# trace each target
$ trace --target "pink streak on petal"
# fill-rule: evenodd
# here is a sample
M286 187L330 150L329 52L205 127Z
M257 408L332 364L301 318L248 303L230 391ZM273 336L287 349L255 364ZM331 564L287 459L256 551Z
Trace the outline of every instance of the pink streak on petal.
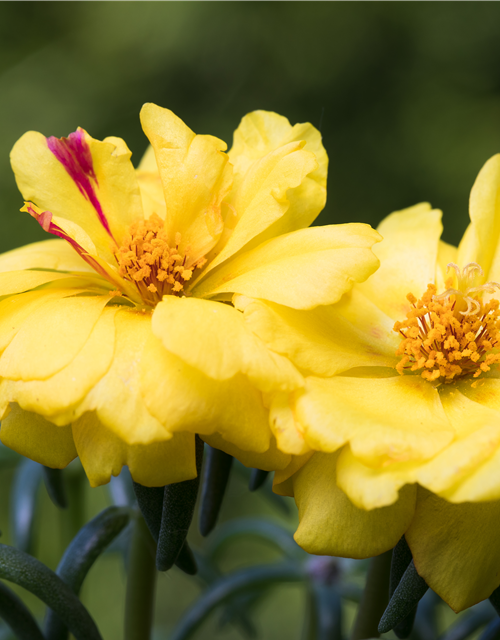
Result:
M91 256L72 238L61 228L59 226L52 222L52 213L48 211L45 211L41 213L36 212L30 203L26 203L28 213L37 220L44 230L45 231L65 240L69 242L71 246L75 249L80 256L84 260L98 273L109 281L116 283L111 280L110 276L100 264Z
M90 149L85 139L83 130L79 128L76 132L70 133L68 137L59 139L54 136L47 138L47 144L49 149L64 167L66 171L73 180L84 197L91 203L95 210L101 223L109 235L113 237L108 223L94 189L93 182L98 186L96 175L94 170L92 157Z

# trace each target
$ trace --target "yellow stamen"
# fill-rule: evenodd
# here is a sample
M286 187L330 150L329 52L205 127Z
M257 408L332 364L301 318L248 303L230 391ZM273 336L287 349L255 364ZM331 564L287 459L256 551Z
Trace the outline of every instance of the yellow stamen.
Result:
M469 375L475 378L490 370L491 366L500 362L500 303L496 298L484 303L481 299L482 294L491 293L500 288L499 284L492 282L476 286L477 273L483 276L482 268L475 263L469 263L461 272L457 265L450 263L447 268L456 270L457 288L452 288L452 279L446 280L447 290L436 296L436 286L430 283L420 301L411 293L406 297L412 306L404 322L396 322L393 329L403 337L396 354L403 357L396 367L400 374L419 371L424 379L438 383L448 383Z
M175 247L170 246L164 226L164 222L158 215L154 214L147 220L141 219L131 225L121 247L114 249L115 258L119 267L119 272L122 277L132 282L137 288L142 298L147 305L154 306L166 295L183 295L184 283L191 279L195 269L202 268L206 261L205 257L194 261L190 258L187 251L184 255L178 250L181 242L181 234L177 232L175 236Z

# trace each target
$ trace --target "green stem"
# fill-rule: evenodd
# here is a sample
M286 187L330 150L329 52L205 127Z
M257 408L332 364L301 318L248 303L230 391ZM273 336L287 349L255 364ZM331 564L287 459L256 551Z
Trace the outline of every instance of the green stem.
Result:
M389 584L392 549L382 554L371 559L365 586L352 633L351 640L361 640L380 637L378 630L378 624L387 606L389 598Z
M150 640L153 625L156 578L157 573L155 565L155 544L142 516L138 514L135 519L130 550L125 611L125 627L124 640Z

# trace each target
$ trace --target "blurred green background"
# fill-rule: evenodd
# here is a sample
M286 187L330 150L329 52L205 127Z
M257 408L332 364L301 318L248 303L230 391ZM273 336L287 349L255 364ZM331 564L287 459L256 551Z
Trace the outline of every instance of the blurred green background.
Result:
M500 148L500 6L496 3L472 3L188 2L1 2L0 15L0 251L43 238L43 231L25 214L17 213L22 203L7 161L12 144L28 129L62 137L80 125L98 139L112 134L125 138L137 162L147 144L138 120L139 107L148 100L173 109L195 132L215 134L229 143L242 114L254 109L276 110L294 122L309 121L321 129L330 158L328 205L318 222L366 221L375 226L387 213L425 200L444 210L445 239L457 244L467 223L468 194L482 164Z
M318 223L361 221L375 225L390 212L425 200L444 211L445 240L457 244L466 226L469 191L483 162L500 150L500 7L499 3L287 2L0 2L0 252L45 237L42 229L26 214L19 213L22 201L9 166L9 150L24 132L31 129L62 137L82 125L93 137L122 136L139 160L147 145L137 117L142 103L151 101L174 110L195 132L215 134L231 144L232 133L242 116L253 109L275 110L294 122L309 121L321 129L330 159L328 204ZM121 622L125 579L123 565L112 554L98 561L83 596L107 640L122 638ZM261 606L258 622L264 638L298 638L305 602L299 585L283 588ZM159 578L157 618L168 630L201 587L175 570ZM261 496L249 495L241 478L234 479L222 516L224 520L237 515L275 514L272 503ZM61 551L57 512L43 495L40 557L54 569ZM0 526L8 543L8 490L12 469L0 470L5 491L0 496ZM105 491L85 491L89 518L109 500ZM231 566L269 558L264 549L242 548ZM240 638L235 629L217 630L216 622L196 637ZM281 521L293 531L297 519L294 511ZM38 602L30 600L35 610L41 612Z

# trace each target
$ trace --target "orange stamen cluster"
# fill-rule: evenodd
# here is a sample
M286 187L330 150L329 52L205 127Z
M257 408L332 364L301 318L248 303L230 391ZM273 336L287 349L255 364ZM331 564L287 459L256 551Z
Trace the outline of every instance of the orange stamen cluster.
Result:
M403 337L396 354L403 357L395 368L400 373L421 371L421 376L428 381L449 383L466 376L477 378L483 373L489 371L492 365L500 362L500 354L497 348L500 344L500 302L494 298L485 303L479 297L483 292L499 287L494 282L478 287L471 287L464 291L449 288L444 294L436 296L436 285L429 284L427 290L419 301L410 293L407 297L412 306L404 322L396 322L393 329Z
M158 215L154 214L146 220L141 219L131 225L121 247L116 249L114 253L119 267L119 274L135 284L142 298L147 305L154 306L160 301L164 295L182 295L185 283L190 280L195 269L200 268L205 264L206 260L202 258L194 262L189 260L187 252L183 254L178 250L181 242L181 236L178 232L175 237L175 246L170 246L164 226L164 222Z

